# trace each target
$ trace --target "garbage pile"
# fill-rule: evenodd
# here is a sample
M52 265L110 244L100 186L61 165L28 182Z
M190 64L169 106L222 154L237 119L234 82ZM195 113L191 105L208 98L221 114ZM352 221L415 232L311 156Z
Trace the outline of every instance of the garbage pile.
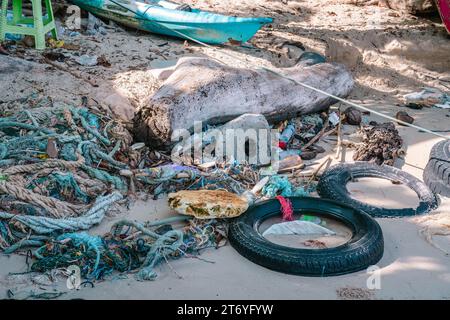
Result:
M132 144L132 138L125 126L109 117L105 112L92 106L88 107L86 101L79 107L55 103L49 98L34 94L28 97L0 105L2 117L0 123L0 247L8 254L22 247L39 246L63 232L85 230L102 221L106 212L111 210L114 204L130 201L131 196L145 193L158 195L163 192L173 191L195 187L226 188L237 193L245 189L245 185L232 178L234 174L239 175L239 167L204 173L195 168L168 164L164 156L138 144Z
M288 197L307 196L316 189L316 173L306 179L292 179L280 172L294 172L304 167L303 161L311 160L325 150L315 144L327 136L339 133L343 122L360 125L361 115L352 110L342 113L332 111L306 115L272 125L280 134L277 150L280 156L278 167L264 166L214 156L206 163L192 159L173 164L171 156L162 151L152 150L143 143L135 143L126 125L115 119L99 106L91 104L87 98L83 98L80 107L53 101L36 93L28 97L0 104L0 139L0 247L6 254L27 250L27 256L33 258L28 271L49 273L55 270L65 270L77 265L83 278L92 281L108 278L115 273L135 273L138 280L153 280L157 277L155 265L182 257L197 257L201 249L224 246L228 236L228 226L234 226L234 246L238 235L246 230L235 227L240 223L238 218L230 223L225 219L238 217L251 206L262 199L276 199L283 221L278 227L284 226L290 227L300 223L294 216L295 209ZM110 232L100 236L82 232L102 222L107 212L129 204L134 199L149 194L155 196L169 194L169 206L183 215L152 223L121 220L114 224ZM363 139L356 147L355 159L392 166L396 158L402 155L402 140L393 123L371 123L360 127ZM337 186L324 193L323 183L319 193L333 199L351 178L327 175ZM361 173L381 171L375 175L392 179L386 168L382 166ZM302 231L306 226L316 233L320 226L315 222L301 222ZM432 192L420 196L430 201L429 211L436 206ZM373 246L378 260L382 253L379 248L382 236ZM409 184L414 178L406 175L402 183ZM178 229L173 227L174 222L188 223ZM327 204L317 198L317 205ZM371 208L365 212L375 212L378 208ZM320 217L311 216L311 219L322 221ZM352 164L346 172L357 167ZM37 248L32 253L28 248ZM414 215L418 209L411 209ZM308 244L316 242L307 239ZM320 248L327 247L320 242Z
M42 245L49 235L63 230L74 231L87 229L100 222L112 205L122 199L129 189L124 179L114 173L121 169L129 167L129 161L125 162L117 155L125 153L132 138L122 125L87 108L54 104L51 99L37 95L1 104L0 135L0 213L1 221L0 246L7 252L12 252L24 246L35 246ZM133 159L132 155L128 155L127 159Z
M147 274L141 274L141 279L152 279L156 276L151 269L161 260L188 255L206 247L216 246L227 237L222 223L211 219L202 221L190 220L189 225L181 230L172 230L169 224L164 231L130 221L122 221L120 227L116 225L110 233L101 237L78 231L87 230L101 222L107 212L125 205L135 197L145 194L159 195L180 190L217 189L237 195L242 195L257 184L261 177L255 167L234 162L219 162L208 168L181 165L172 163L167 155L150 149L141 143L133 143L132 137L124 124L115 120L102 109L94 105L89 105L87 98L83 98L80 106L66 105L36 93L24 98L0 104L0 137L0 247L5 254L36 248L32 255L35 259L30 270L42 272L67 267L74 264L80 266L83 278L100 279L116 271L123 272L138 269ZM279 192L286 196L298 194L287 179L273 176L262 191L262 195L272 196ZM242 199L245 207L252 203ZM138 230L139 237L131 231ZM129 228L122 232L124 224Z

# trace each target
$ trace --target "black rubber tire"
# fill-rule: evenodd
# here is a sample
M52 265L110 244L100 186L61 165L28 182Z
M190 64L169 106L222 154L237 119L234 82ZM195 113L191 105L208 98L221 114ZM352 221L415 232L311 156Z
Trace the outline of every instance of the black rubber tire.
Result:
M450 140L444 140L434 145L430 153L430 159L424 171L423 176L424 181L432 191L436 193L446 197L450 197Z
M318 183L317 191L321 197L339 201L352 207L363 211L374 217L400 217L424 214L438 207L439 202L436 196L422 181L407 173L391 166L381 165L365 162L355 162L336 165L325 171ZM420 202L418 208L389 209L371 205L352 198L346 187L347 183L356 178L363 178L365 177L372 177L386 179L395 182L399 182L409 187L418 195Z
M348 242L335 248L317 249L302 249L283 246L273 243L264 238L258 230L260 225L264 220L281 215L279 202L273 199L261 202L251 207L242 215L232 221L229 228L228 237L231 244L240 254L255 263L273 270L291 274L309 276L332 276L356 272L375 264L382 258L384 249L384 242L381 229L377 222L367 214L331 200L306 197L292 197L291 200L295 214L312 213L327 215L341 221L352 230L353 236Z
M450 140L444 140L437 143L433 146L431 151L430 154L430 159L436 159L444 161L449 161L450 159Z

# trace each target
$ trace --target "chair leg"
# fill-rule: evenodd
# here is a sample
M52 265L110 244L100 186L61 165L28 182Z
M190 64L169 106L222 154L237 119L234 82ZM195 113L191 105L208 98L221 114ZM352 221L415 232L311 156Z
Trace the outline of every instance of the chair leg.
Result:
M45 0L45 5L48 17L49 17L49 22L51 22L55 23L53 12L52 6L50 0ZM58 40L57 32L56 27L56 23L55 26L51 31L52 35L52 37L56 40Z
M0 41L4 41L6 37L6 30L7 18L7 14L8 0L2 0L2 3L0 17Z
M13 0L13 6L12 4L13 14L13 24L15 25L19 24L22 19L22 0Z
M42 9L41 0L32 0L32 4L34 20L34 28L35 44L35 48L39 50L41 50L45 49L45 38L43 20L43 13Z

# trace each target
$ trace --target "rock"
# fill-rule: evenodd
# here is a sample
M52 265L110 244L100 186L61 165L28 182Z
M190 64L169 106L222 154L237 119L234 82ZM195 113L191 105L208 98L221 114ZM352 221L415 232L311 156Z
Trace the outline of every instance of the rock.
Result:
M135 114L135 108L126 97L125 94L121 94L116 88L112 88L110 84L106 82L96 89L93 93L93 98L98 101L101 102L101 106L114 114L114 116L122 120L127 122L132 121Z
M320 63L325 63L326 61L325 57L317 53L313 52L304 52L300 57L297 64L305 66L305 67L314 65Z
M291 155L282 160L279 161L278 166L278 173L279 173L291 170L304 168L304 164L300 156L298 155Z
M303 151L301 155L299 156L303 159L301 160L310 160L314 159L317 155L318 154L314 151Z
M415 108L413 107L419 108L424 106L427 107L439 106L441 104L450 103L450 96L438 89L429 87L425 87L420 92L414 92L404 95L405 104L410 107Z
M33 36L27 36L29 35L25 36L22 40L22 43L27 47L31 48L35 46L35 40Z
M407 112L403 111L398 111L396 115L396 119L400 120L407 123L412 124L414 122L414 118L409 115L408 114ZM404 125L405 124L399 123L400 125Z
M247 152L249 157L255 157L259 163L256 164L267 164L259 158L261 144L264 143L266 144L266 149L269 153L271 149L270 143L270 139L264 139L261 137L259 137L259 130L266 130L268 137L270 133L270 126L266 119L263 115L259 114L244 114L226 123L218 129L225 135L227 130L232 129L241 129L245 131L250 129L255 130L257 135L255 140L249 134L248 141L248 148ZM238 150L236 145L233 154L234 159L239 159ZM224 144L224 148L226 147Z
M68 59L67 58L63 53L55 51L49 50L50 51L45 51L42 55L46 58L52 61L64 62Z
M181 214L194 216L199 219L229 218L236 217L240 215L248 209L248 202L244 199L235 194L221 190L184 190L168 194L168 202L170 207Z
M270 162L270 154L267 153L271 150L270 139L270 126L264 116L260 114L244 114L220 126L203 132L202 135L196 132L187 139L183 139L173 147L172 159L181 159L179 153L190 154L195 141L202 141L202 148L208 146L208 150L217 150L217 138L216 134L221 134L223 138L223 142L222 149L227 160L234 159L240 161L244 156L252 159L256 159L257 163L252 164L264 165ZM227 134L227 130L241 130L248 142L245 154L239 154L240 149L236 143L233 150L226 148L230 138ZM210 157L205 153L206 158L201 159L200 163L214 161L222 161L222 159L215 159L215 155ZM260 155L264 152L263 145L267 151L263 154L268 156L266 157ZM240 132L233 132L235 137ZM268 136L263 136L264 133Z
M313 145L309 147L310 150L311 148L311 150L316 152L317 153L324 153L326 152L325 148L322 147L317 145Z
M5 55L9 55L9 51L8 53L7 49L3 48L3 47L0 43L0 54Z

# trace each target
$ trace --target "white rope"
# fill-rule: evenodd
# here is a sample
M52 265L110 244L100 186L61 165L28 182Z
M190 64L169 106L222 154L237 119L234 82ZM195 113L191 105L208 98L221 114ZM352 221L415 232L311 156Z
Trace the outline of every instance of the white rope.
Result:
M441 134L425 128L412 124L406 122L384 114L382 113L347 100L311 86L302 82L296 80L292 78L274 70L266 67L260 67L254 65L250 62L249 64L255 68L264 70L270 72L304 87L312 90L337 100L343 103L365 111L368 111L379 116L404 125L439 137L450 141L450 137ZM168 27L156 21L146 18L145 15L134 11L128 8L113 0L109 0L112 2L137 15L139 15L145 20L149 21L170 31L176 33L181 36L221 54L223 54L236 60L242 63L246 64L248 63L239 57L234 55L227 52L221 51L217 48L213 46L207 44L201 41L191 37L177 30ZM217 58L213 58L224 64L228 64L225 62Z

